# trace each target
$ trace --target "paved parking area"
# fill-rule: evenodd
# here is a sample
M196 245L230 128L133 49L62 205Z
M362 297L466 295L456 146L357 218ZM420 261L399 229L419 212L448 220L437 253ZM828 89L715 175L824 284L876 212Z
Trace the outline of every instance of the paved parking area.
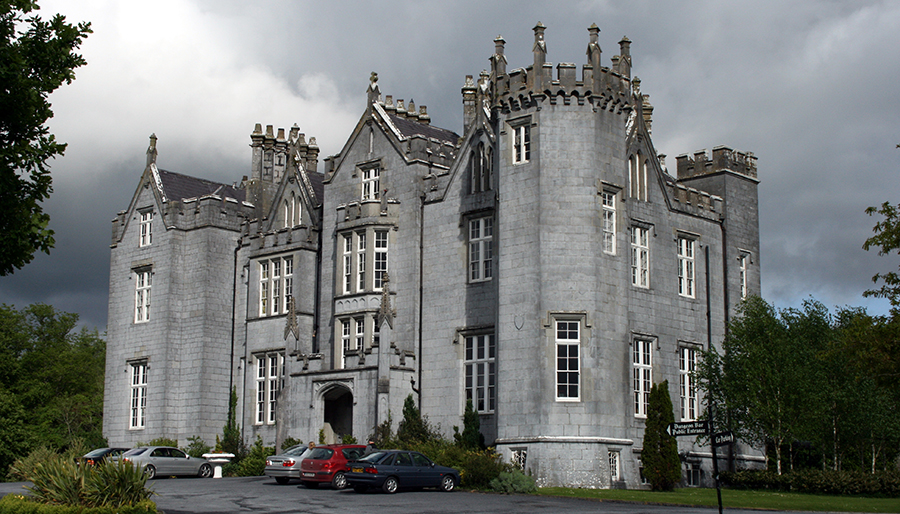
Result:
M404 491L391 495L375 492L357 494L351 490L335 491L328 488L308 489L295 482L282 486L265 477L215 479L182 478L157 479L150 482L150 486L156 493L153 499L164 514L208 514L250 512L265 514L299 513L330 514L349 512L356 514L409 512L419 514L445 514L468 513L503 514L537 513L594 514L602 513L619 514L717 514L717 509L666 506L515 495L503 495L458 491L446 493L433 490L415 491ZM0 483L0 496L23 491L21 483ZM728 514L759 514L760 511L725 509Z

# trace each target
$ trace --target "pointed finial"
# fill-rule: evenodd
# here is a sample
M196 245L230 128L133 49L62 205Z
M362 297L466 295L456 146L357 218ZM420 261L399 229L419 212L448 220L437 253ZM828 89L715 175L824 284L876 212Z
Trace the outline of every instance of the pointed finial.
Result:
M147 158L146 165L149 166L156 163L157 154L158 154L156 147L157 140L157 136L153 132L150 137L150 143L147 152Z

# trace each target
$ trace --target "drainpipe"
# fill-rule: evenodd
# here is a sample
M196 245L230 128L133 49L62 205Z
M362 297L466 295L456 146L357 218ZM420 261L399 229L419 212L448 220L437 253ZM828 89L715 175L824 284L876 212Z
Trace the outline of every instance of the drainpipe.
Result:
M319 349L319 323L320 307L321 285L321 268L322 264L323 238L321 227L319 227L317 238L318 247L316 253L315 274L314 311L313 330L311 346L311 353L318 353Z
M420 226L419 235L419 272L418 297L418 339L417 372L418 388L413 388L418 397L418 404L420 411L422 407L422 392L423 386L422 382L423 350L423 328L424 272L424 211L427 194L424 191L420 197L420 215L419 222Z
M233 272L232 295L231 337L231 343L229 375L228 400L230 405L230 395L234 385L233 381L234 365L235 334L236 312L236 300L238 260L238 254L242 244L242 239L240 236L236 243L233 256Z

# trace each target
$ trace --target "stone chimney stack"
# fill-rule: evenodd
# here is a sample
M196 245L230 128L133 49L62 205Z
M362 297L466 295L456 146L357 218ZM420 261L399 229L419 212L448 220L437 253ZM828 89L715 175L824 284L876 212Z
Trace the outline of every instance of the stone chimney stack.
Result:
M600 29L594 22L588 29L590 36L589 44L587 49L588 63L591 65L592 71L593 82L591 86L594 94L598 94L601 90L601 79L602 75L601 70L601 57L602 51L599 44L599 35Z
M466 75L464 85L461 90L463 98L463 134L467 133L476 116L476 87L472 75Z
M534 56L533 75L533 90L538 93L543 92L544 65L546 61L547 50L544 38L544 32L546 28L540 21L533 29L535 38L533 49Z
M630 41L627 37L623 37L623 39L619 42L620 48L619 73L625 77L631 77L632 61L630 53Z

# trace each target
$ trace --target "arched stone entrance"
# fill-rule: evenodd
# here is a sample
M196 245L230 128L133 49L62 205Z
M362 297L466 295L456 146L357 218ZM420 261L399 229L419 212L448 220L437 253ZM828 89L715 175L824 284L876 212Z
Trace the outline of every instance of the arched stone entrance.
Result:
M353 419L353 396L351 391L347 387L340 385L336 385L324 392L322 396L324 404L324 423L329 424L335 436L335 441L339 443L344 435L352 435Z

